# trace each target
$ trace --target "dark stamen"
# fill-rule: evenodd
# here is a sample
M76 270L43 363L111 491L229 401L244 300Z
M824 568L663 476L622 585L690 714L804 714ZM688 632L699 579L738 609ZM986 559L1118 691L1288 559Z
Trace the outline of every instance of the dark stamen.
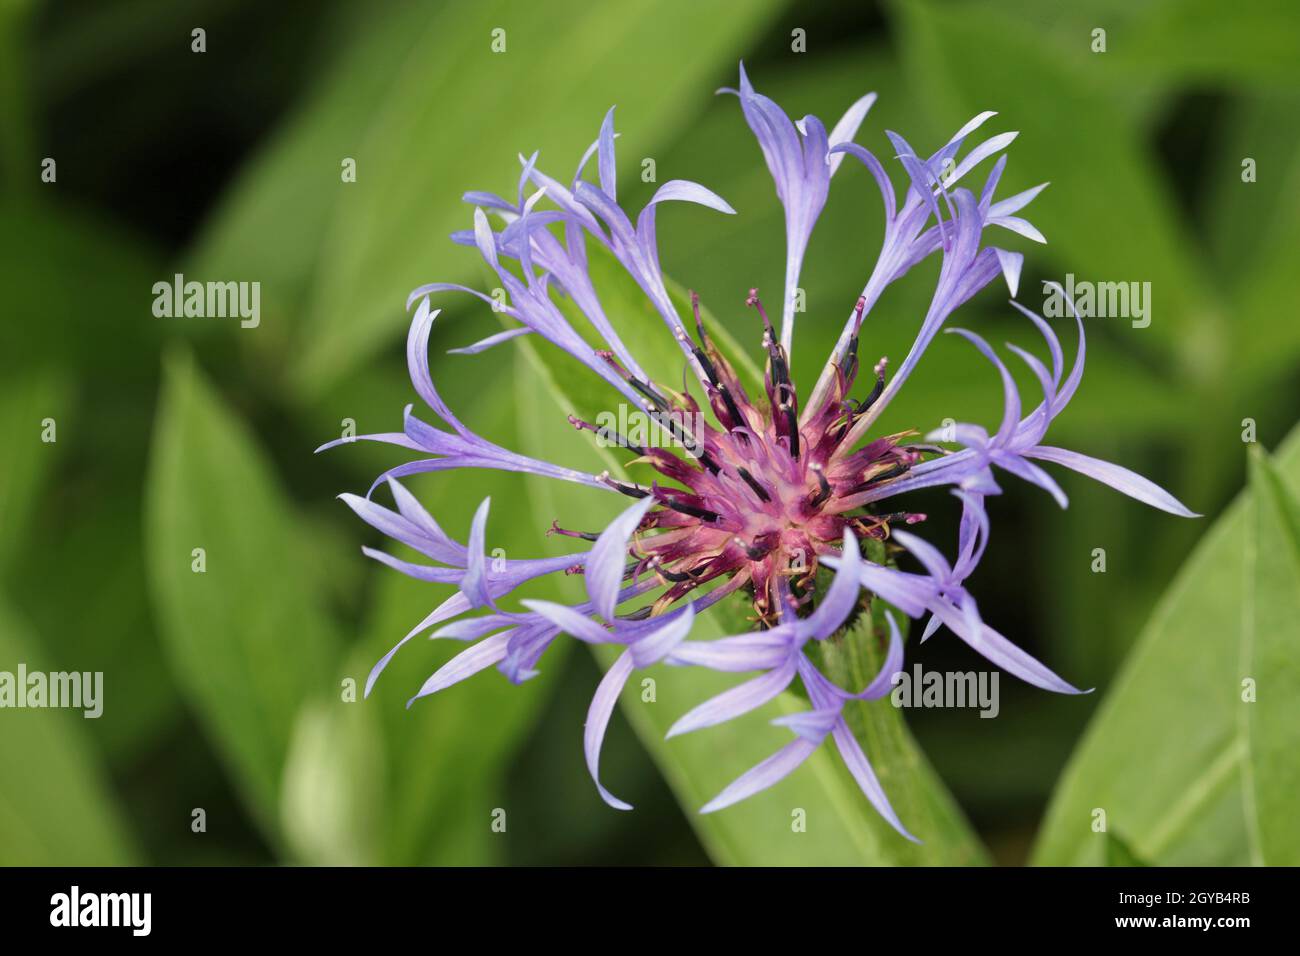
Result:
M702 520L715 523L720 520L720 515L715 512L683 503L671 500L664 500L664 504L671 509L681 513L696 517Z
M641 381L624 368L611 350L598 350L594 353L609 365L626 381L636 390L646 397L655 409L668 412L669 404L667 399L656 391L650 383Z
M846 381L851 382L856 374L858 364L857 353L859 341L859 333L865 308L865 297L859 297L855 306L853 318L854 322L852 335L847 345L845 352L840 361L840 367L845 377Z
M639 455L646 455L647 451L644 447L634 444L625 436L616 430L607 426L597 427L570 414L567 420L579 431L585 430L590 431L606 442L611 442L615 445L635 452Z
M702 348L696 346L692 346L692 353L700 365L709 383L717 387L720 383L717 373L712 361Z
M769 318L757 294L757 289L751 289L745 303L758 311L764 324L763 344L768 354L768 396L773 409L774 425L778 412L785 417L784 430L789 442L791 456L797 459L800 453L800 438L798 430L797 396L792 381L784 348L777 340Z
M649 400L656 411L667 413L670 408L668 400L658 392L650 383L644 382L633 376L629 375L627 380L630 385Z
M748 425L747 421L743 416L730 391L725 384L719 384L717 390L723 401L729 415L732 419L733 423L733 427L744 427Z
M887 366L887 358L882 357L873 370L876 375L876 382L868 396L855 406L853 413L855 416L860 415L872 406L879 398L885 387L885 370Z
M790 384L791 380L784 350L777 339L773 328L765 310L757 293L757 289L750 289L746 304L756 309L762 318L765 332L763 340L764 347L768 351L771 368L772 385Z
M770 326L764 333L762 343L768 354L769 373L771 388L778 391L784 385L792 385L784 350L773 335Z
M547 536L555 534L570 537L579 538L588 541L596 541L599 537L598 533L579 532L562 528L558 526L558 521L553 520L552 525L546 532Z
M660 566L656 565L654 568L655 572L670 582L675 583L679 583L696 580L702 572L697 571L693 572L672 572Z
M899 464L891 467L854 487L850 490L849 495L856 494L906 473L911 466L907 464Z
M818 507L831 497L832 489L821 468L816 466L811 467L818 480L819 484L819 490L809 501L809 505L814 508Z
M651 420L678 442L684 445L692 444L686 440L694 437L679 417L670 413L656 412L649 416Z
M701 345L707 347L710 341L705 329L700 308L700 299L698 293L693 290L690 293L691 302L695 320L697 333Z
M904 474L908 471L910 466L906 464L898 464L889 468L868 480L863 484L870 485L878 484Z
M800 455L800 435L798 427L798 421L793 388L787 384L780 387L791 397L787 403L783 403L778 407L785 417L786 430L792 457L797 460Z
M692 353L701 367L706 379L706 385L717 391L722 398L728 413L732 416L734 425L744 425L744 419L740 417L740 412L729 391L723 383L712 360L702 348L692 346ZM698 307L698 296L692 300ZM698 310L697 306L697 322L699 321ZM702 324L700 328L702 333Z
M620 481L612 478L607 471L601 473L598 477L599 480L623 494L635 498L644 498L650 495L650 490L640 486Z
M746 483L758 496L764 502L770 502L771 498L767 491L762 487L747 469L740 467L737 472Z
M852 351L840 362L840 370L845 390L855 380L859 367L859 361L856 353L857 339L855 335L850 341L849 347Z
M713 511L676 500L670 496L674 491L670 489L665 489L655 483L652 490L656 499L672 510L708 521L715 522L720 521L720 515ZM682 492L674 492L680 495Z
M758 561L763 559L766 555L770 553L774 546L773 544L761 545L757 543L746 543L740 537L735 537L732 542L744 549L748 557L753 561Z
M700 301L698 293L691 291L690 296L699 340L702 348L692 349L693 354L699 363L708 380L708 384L713 386L721 398L732 421L732 427L748 425L728 388L719 375L716 366L705 350L712 349L712 343L706 331L700 309ZM717 473L717 468L710 468L712 472Z
M772 374L772 379L774 386L791 385L791 380L783 349L770 335L765 335L765 342L768 348Z

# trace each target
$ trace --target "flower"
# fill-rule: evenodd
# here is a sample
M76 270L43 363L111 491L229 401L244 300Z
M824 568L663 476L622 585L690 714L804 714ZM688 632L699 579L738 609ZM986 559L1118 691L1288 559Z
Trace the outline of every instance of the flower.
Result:
M522 160L515 201L485 192L468 193L474 225L452 239L476 249L508 295L500 311L518 325L457 352L475 354L523 335L537 336L581 362L633 408L671 426L690 450L686 456L621 440L660 475L648 485L576 470L509 451L474 433L455 416L434 387L428 363L432 295L454 290L493 300L466 286L438 282L417 288L406 356L414 389L438 420L431 425L406 408L401 432L358 437L394 444L424 455L381 474L365 497L341 496L364 521L435 562L417 565L368 548L365 554L413 577L458 588L373 667L366 694L395 652L425 631L470 645L430 677L411 703L494 665L514 683L532 678L544 651L561 635L622 649L591 701L584 737L588 768L604 801L628 810L599 780L600 743L619 693L634 670L659 662L757 675L683 715L668 736L704 728L754 710L800 680L812 707L776 721L794 733L793 741L730 785L702 810L715 811L770 786L792 771L829 736L878 813L909 838L842 715L846 702L883 697L902 664L902 640L890 614L890 649L879 675L861 690L842 689L819 672L806 648L839 632L876 596L909 617L929 616L922 640L944 626L996 665L1035 685L1067 694L1079 691L985 623L965 583L978 565L990 534L985 498L999 493L999 471L1041 486L1065 506L1064 492L1036 462L1061 464L1166 512L1192 514L1160 487L1117 465L1041 443L1078 387L1084 364L1084 330L1076 314L1078 349L1067 377L1060 339L1045 320L1016 304L1045 340L1051 369L1031 353L1010 345L1040 383L1044 398L1025 416L1014 379L995 351L974 332L953 328L992 363L1004 387L1004 416L995 433L968 423L916 439L916 431L867 437L952 312L1001 274L1015 296L1023 255L984 242L989 226L1041 243L1044 237L1018 214L1044 186L995 200L1013 132L991 136L961 155L967 139L995 113L978 114L925 160L898 133L887 133L909 182L901 203L883 162L853 139L875 96L859 99L829 133L814 115L793 123L774 101L756 92L742 68L736 94L770 171L786 214L787 266L779 328L773 325L755 289L745 299L762 323L766 363L761 395L752 394L708 332L694 295L692 336L670 297L660 268L655 224L658 207L668 201L692 202L728 214L735 211L713 191L680 179L663 184L633 221L617 202L613 109L567 185L538 170L536 153ZM466 544L452 540L399 481L408 475L466 468L497 469L571 482L631 498L631 504L599 534L551 529L591 546L559 557L488 562L485 552L486 500L477 508ZM791 374L795 293L805 252L834 175L848 155L867 167L882 195L886 220L880 253L815 386L802 403ZM587 242L603 245L640 287L680 349L695 384L675 391L651 380L605 313L588 269ZM855 401L860 331L885 288L935 252L943 256L936 287L912 348L891 376L885 358L873 365L868 393ZM911 490L949 485L963 508L955 562L906 528L926 518L890 501ZM757 628L711 641L690 639L694 618L738 591L749 595ZM509 609L501 604L523 582L557 573L583 574L588 600L575 605L529 600ZM907 571L866 558L859 540L890 542L913 557L921 570ZM567 295L601 341L593 346L556 304ZM997 158L978 196L960 184L979 163ZM390 488L396 511L371 500L381 483ZM835 572L824 592L815 586L823 566ZM594 155L596 183L582 178ZM570 418L576 428L597 431L594 424Z

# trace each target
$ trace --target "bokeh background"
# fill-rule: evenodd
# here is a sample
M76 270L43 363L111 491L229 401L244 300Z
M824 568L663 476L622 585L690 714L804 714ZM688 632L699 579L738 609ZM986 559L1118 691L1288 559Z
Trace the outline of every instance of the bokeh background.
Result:
M405 293L424 280L483 282L473 255L446 238L469 222L466 189L513 193L518 153L540 149L543 169L567 179L609 105L618 104L621 201L636 209L657 185L641 181L642 159L654 159L657 180L698 179L739 210L733 218L682 207L659 216L664 270L697 291L734 337L758 351L744 290L779 287L783 258L782 211L734 98L714 96L743 58L756 85L792 113L833 119L865 90L880 96L857 139L885 158L887 127L929 152L978 110L999 110L989 130L1016 129L1003 194L1051 180L1028 212L1050 243L1007 242L1028 255L1020 301L1041 308L1043 279L1151 282L1152 324L1092 322L1087 375L1052 441L1140 469L1207 517L1181 522L1069 475L1070 510L1015 482L993 504L994 538L973 587L991 623L1093 696L1061 699L1004 679L1000 717L981 721L974 711L911 711L908 726L997 863L1026 863L1058 778L1181 564L1247 481L1243 419L1254 420L1258 446L1278 447L1300 415L1300 337L1293 282L1300 238L1300 10L1294 3L1208 0L791 3L780 0L418 3L8 0L0 4L0 282L6 307L0 342L0 669L104 671L105 713L98 721L59 711L0 711L0 863L154 863L661 864L770 861L761 845L722 847L675 794L680 768L617 715L604 751L603 777L638 809L625 815L602 805L582 766L581 725L600 670L584 648L555 647L538 679L514 689L493 671L406 712L403 703L451 649L413 641L363 704L341 701L342 689L447 594L365 561L358 546L379 542L334 496L363 490L398 450L360 445L313 456L351 418L360 432L396 430L411 393L403 360ZM798 327L795 380L809 384L877 254L882 219L875 187L851 162L838 174L804 269L809 306ZM555 409L505 347L474 358L441 354L496 331L491 312L448 297L432 349L438 386L474 428L508 446ZM930 428L946 417L995 423L1002 400L995 375L966 345L941 336L884 424ZM491 492L495 538L520 555L548 553L550 514L512 478L466 472L412 485L453 534L463 535L479 498ZM151 286L180 272L188 279L261 282L261 323L153 317ZM1239 824L1217 822L1190 844L1153 809L1127 840L1147 862L1251 862ZM864 361L904 355L932 287L937 261L889 291L864 335ZM1038 342L996 288L969 304L957 320L993 341ZM979 668L957 641L936 639L913 655L928 668ZM1128 731L1157 751L1185 714L1154 709ZM1210 623L1181 636L1188 659L1237 640ZM954 511L940 495L928 502L931 540L955 541ZM493 809L509 810L507 834L491 831ZM193 547L206 549L207 574L191 573ZM1041 862L1096 861L1070 848ZM1167 775L1137 789L1183 789ZM43 420L57 422L57 442L40 441ZM1097 547L1107 550L1107 573L1092 572ZM43 159L56 160L56 181L41 181ZM493 29L505 29L506 52L492 52ZM342 182L343 160L356 160L356 182Z

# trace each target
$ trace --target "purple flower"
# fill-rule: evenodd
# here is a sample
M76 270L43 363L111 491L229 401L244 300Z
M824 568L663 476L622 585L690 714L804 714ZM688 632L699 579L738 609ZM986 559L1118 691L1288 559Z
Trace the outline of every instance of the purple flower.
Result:
M969 137L995 114L978 115L924 160L900 134L887 133L908 185L901 201L883 162L852 140L875 96L858 99L830 133L814 115L793 123L775 102L755 91L742 67L737 95L786 211L787 267L779 332L753 288L745 299L762 321L766 364L761 395L752 395L707 331L694 296L693 337L669 295L659 263L655 214L666 200L687 201L732 214L727 202L699 184L677 180L662 185L634 220L618 205L612 109L567 185L537 169L537 154L524 158L514 201L484 191L465 194L475 207L472 226L452 239L476 249L508 295L502 313L518 325L457 352L476 354L520 336L534 335L574 357L639 412L676 424L690 455L623 442L660 475L647 486L510 452L469 430L440 398L429 373L430 295L454 290L494 301L469 287L439 282L417 288L407 353L412 384L436 420L428 423L405 409L402 432L360 436L404 447L423 456L384 472L365 497L341 496L363 520L432 562L416 564L367 548L365 554L414 578L457 588L373 667L366 694L396 651L420 632L468 646L428 679L411 702L493 666L515 683L535 676L541 656L560 635L621 649L591 701L584 737L588 768L604 801L629 809L598 781L601 742L618 695L635 670L661 662L754 676L681 716L668 736L703 729L756 709L800 681L811 707L776 721L794 734L790 743L731 784L702 810L716 811L778 782L829 737L880 815L909 838L842 714L848 701L882 698L902 665L903 643L890 614L890 650L879 674L865 689L839 688L817 669L806 648L843 630L878 598L907 616L928 619L922 641L944 627L1001 668L1039 687L1072 694L1076 689L986 624L966 584L982 558L990 534L985 499L1000 492L999 475L1011 475L1046 489L1064 506L1065 495L1039 462L1063 465L1160 509L1188 517L1192 513L1161 488L1123 467L1042 443L1047 430L1079 386L1084 362L1084 329L1077 315L1078 348L1068 376L1059 338L1045 320L1018 305L1045 341L1050 366L1028 351L1008 346L1038 379L1044 397L1027 415L1008 367L980 335L956 328L994 367L1004 388L1004 415L994 432L965 422L913 442L914 432L868 436L952 312L1001 274L1015 296L1023 255L984 243L988 226L1043 243L1041 232L1017 215L1043 187L1001 200L994 198L1014 133L995 134L963 152ZM632 503L599 534L551 529L585 543L578 551L553 558L489 560L484 543L489 501L478 506L465 545L449 537L398 480L410 474L479 467L535 475L627 496ZM818 381L802 403L790 371L795 296L805 250L836 170L847 155L864 165L883 196L885 225L880 252ZM666 326L695 382L679 391L652 382L605 312L588 269L588 241L604 246L639 286ZM874 365L867 393L856 399L859 333L884 289L933 253L942 257L936 288L912 348L892 376L883 358ZM907 529L926 517L890 501L915 489L949 486L963 508L955 561ZM756 629L706 642L689 638L693 621L714 604L738 592L748 597ZM507 598L524 582L555 573L583 574L588 598L575 605ZM872 538L916 563L914 572L868 560L858 544ZM960 184L975 167L997 156L978 195ZM592 328L580 330L556 304L564 294ZM370 500L381 483L390 488L396 511ZM596 183L582 177L595 156ZM571 417L576 428L598 431L593 424Z
M876 99L874 92L863 96L851 106L829 134L817 116L807 116L793 124L777 103L753 90L742 63L740 70L740 90L726 89L720 91L739 96L745 118L755 133L785 212L787 236L786 295L783 305L780 340L787 353L792 347L795 298L803 257L817 219L827 200L830 179L844 158L842 153L829 149L850 143Z

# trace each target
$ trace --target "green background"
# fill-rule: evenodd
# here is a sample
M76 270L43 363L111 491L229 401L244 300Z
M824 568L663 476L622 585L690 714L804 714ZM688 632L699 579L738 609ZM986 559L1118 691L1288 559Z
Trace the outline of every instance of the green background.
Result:
M1300 12L1289 0L810 3L651 0L469 3L4 2L0 2L0 290L0 669L103 671L106 697L100 720L55 710L0 710L0 862L201 864L874 863L1300 863L1300 826L1287 818L1300 778L1300 508L1300 443L1285 440L1300 415L1300 335L1293 285L1300 233ZM407 711L404 701L453 649L419 639L405 648L363 704L341 694L449 590L404 579L359 554L380 539L335 499L404 458L395 447L355 445L313 456L351 418L360 432L397 430L411 391L403 358L406 292L423 281L484 282L473 253L446 240L470 221L465 189L513 193L518 153L541 149L541 168L566 180L609 106L618 104L620 201L635 210L656 188L639 174L702 181L739 210L733 218L682 206L659 214L662 263L755 358L759 339L744 291L780 287L784 229L771 181L733 97L715 97L743 57L756 85L796 117L812 111L831 123L863 91L880 95L857 140L887 159L887 128L928 152L977 111L998 110L989 131L1017 130L1001 194L1052 182L1026 212L1050 244L995 238L1027 256L1020 301L1041 308L1043 279L1151 282L1151 326L1094 320L1084 384L1048 440L1139 469L1206 517L1183 522L1068 474L1069 511L1018 482L990 502L993 542L972 584L987 620L1091 696L1060 698L1004 678L997 720L958 710L862 713L887 788L928 849L903 849L870 816L827 751L771 792L702 822L694 811L736 773L787 739L758 715L718 737L661 742L663 728L714 686L664 671L653 705L630 688L604 748L602 779L638 809L623 815L601 803L582 766L581 730L599 661L561 641L544 657L541 677L516 689L492 670ZM581 467L587 450L562 421L570 368L514 344L474 357L443 355L498 330L491 312L465 297L445 297L430 356L440 391L480 434ZM874 184L851 162L837 176L806 261L793 373L807 390L878 251L882 216ZM410 483L451 534L463 538L478 500L493 495L489 542L518 557L562 552L548 525L587 526L602 501L469 471ZM880 425L888 430L1000 418L1001 392L990 368L956 337L941 337ZM153 317L152 286L180 272L190 279L261 282L261 324ZM889 290L863 333L863 360L904 356L934 284L937 259ZM1037 336L992 288L953 320L990 338L1038 349ZM982 669L981 661L945 632L908 655L928 669ZM925 535L952 552L956 509L936 494ZM615 317L655 332L632 299ZM806 810L807 833L791 833L792 807ZM206 53L191 51L193 28L206 30ZM343 160L356 160L357 182L341 182Z

